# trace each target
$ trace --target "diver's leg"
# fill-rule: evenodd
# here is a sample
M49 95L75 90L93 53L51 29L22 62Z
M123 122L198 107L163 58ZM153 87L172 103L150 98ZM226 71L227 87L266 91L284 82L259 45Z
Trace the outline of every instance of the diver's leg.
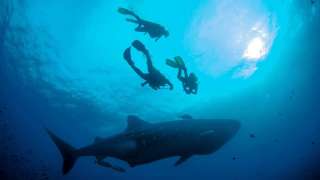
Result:
M146 32L146 30L140 23L136 29L135 27L135 31L138 32Z
M177 77L180 81L183 81L183 78L181 74L181 68L179 66Z
M130 48L127 48L123 54L124 59L125 59L130 66L141 78L146 79L146 74L144 73L134 65L134 62L133 62L131 57Z
M146 57L147 55L147 65L148 71L149 73L155 70L155 69L152 62L150 55L147 53Z
M130 67L137 73L135 74L138 74L142 79L146 80L147 78L147 74L143 73L140 69L133 65L133 66Z
M123 57L127 62L130 66L135 64L134 63L132 60L131 55L131 48L130 47L126 49L123 54Z
M131 22L136 24L140 24L139 21L133 19L127 18L126 21Z
M148 70L149 73L155 70L154 66L153 65L151 57L147 49L146 48L144 53L146 57L147 62L147 66Z
M137 40L135 40L134 42L133 40L132 46L136 48L137 50L142 52L146 57L147 61L147 65L148 71L149 73L155 70L154 69L152 62L151 57L148 50L146 48L143 43Z
M146 32L146 30L142 24L141 25L140 21L135 20L127 18L126 20L129 22L130 22L134 23L138 25L134 30L137 32Z
M188 78L188 75L186 67L184 65L183 69L185 78Z
M134 19L135 17L137 21L142 21L142 20L136 13L132 12L131 13L130 15L134 17Z
M186 81L186 76L184 77L182 77L182 68L179 68L177 78L183 83L187 82Z
M130 10L125 8L120 8L119 7L118 12L124 15L127 15L132 16L138 20L139 22L141 19L137 14Z

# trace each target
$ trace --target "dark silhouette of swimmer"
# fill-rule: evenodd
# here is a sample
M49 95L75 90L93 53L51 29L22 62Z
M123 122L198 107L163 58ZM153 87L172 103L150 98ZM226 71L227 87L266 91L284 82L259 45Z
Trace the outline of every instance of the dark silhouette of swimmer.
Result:
M146 56L148 73L146 73L142 72L139 68L137 68L132 60L131 56L130 47L125 50L123 54L124 59L125 59L130 66L141 78L145 80L141 85L144 86L148 84L152 89L157 90L164 86L168 85L171 91L173 88L173 86L171 82L153 66L152 62L151 57L148 51L145 47L140 41L136 40L132 43L133 47L144 54Z
M178 68L178 73L177 78L182 82L183 88L187 95L188 94L197 94L198 90L198 80L195 74L193 73L188 74L187 70L183 61L181 57L179 56L178 56L173 59L175 59L174 61L169 59L167 59L166 64L174 68ZM183 74L182 76L182 72L183 70Z
M252 133L248 135L250 136L248 137L252 138L256 138L256 135Z
M169 32L162 26L159 24L148 21L142 19L136 14L134 12L124 8L120 8L119 7L118 12L125 15L129 15L135 18L136 19L133 19L127 18L126 21L134 23L139 25L135 28L136 33L137 32L144 32L145 34L149 34L150 37L155 39L157 41L163 36L167 37L169 36Z

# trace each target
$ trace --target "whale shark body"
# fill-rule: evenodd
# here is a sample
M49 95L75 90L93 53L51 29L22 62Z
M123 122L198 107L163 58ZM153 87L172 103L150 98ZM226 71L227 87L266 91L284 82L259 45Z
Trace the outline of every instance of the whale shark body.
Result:
M128 116L127 127L124 131L116 135L106 138L95 138L94 142L90 145L77 149L68 144L49 130L47 132L59 150L63 158L63 166L62 170L63 174L67 174L72 168L79 157L88 156L92 156L96 157L96 164L110 168L123 173L125 169L113 165L103 160L109 157L115 158L127 162L132 167L149 163L166 158L177 156L180 158L175 162L176 167L194 155L205 155L210 154L216 151L232 138L236 134L240 127L240 122L235 120L219 119L187 119L163 122L159 123L149 123L136 116Z

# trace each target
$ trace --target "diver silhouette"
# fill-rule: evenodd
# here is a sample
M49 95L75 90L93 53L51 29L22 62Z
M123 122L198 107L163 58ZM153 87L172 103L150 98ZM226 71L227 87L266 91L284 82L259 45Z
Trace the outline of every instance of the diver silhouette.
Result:
M134 17L136 19L131 19L127 18L126 21L134 23L139 25L135 28L136 33L137 32L143 32L146 34L150 34L148 35L152 38L155 38L155 41L157 41L163 36L167 37L169 36L169 32L162 26L159 24L148 21L142 19L136 14L134 12L124 8L120 8L119 7L118 12L124 15L129 15Z
M172 84L164 75L160 73L160 71L155 68L152 63L151 57L148 51L145 47L140 41L136 40L132 42L132 46L136 49L141 52L146 56L148 73L143 73L140 69L136 67L132 59L130 50L132 49L130 47L125 50L123 54L124 59L126 60L129 65L141 78L145 80L141 85L144 86L148 84L152 89L157 90L164 86L168 85L170 90L174 89Z
M166 64L174 68L178 68L178 73L177 78L182 82L183 88L187 95L188 94L197 94L198 90L198 80L195 74L193 73L188 74L186 67L184 63L184 62L180 56L178 56L174 58L174 60L167 59L166 62ZM183 77L182 72L183 70L184 75Z

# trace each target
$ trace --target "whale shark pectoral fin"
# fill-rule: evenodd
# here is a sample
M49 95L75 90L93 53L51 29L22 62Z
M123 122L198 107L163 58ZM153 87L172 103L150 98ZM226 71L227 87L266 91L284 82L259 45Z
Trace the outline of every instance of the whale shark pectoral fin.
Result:
M178 166L190 158L192 155L184 155L186 156L182 156L176 161L175 166Z
M104 159L108 157L106 156L96 156L96 160L98 161L102 161Z
M96 163L97 165L107 168L109 168L118 172L121 172L122 173L127 171L123 168L118 166L115 166L108 162L107 161L97 160Z
M112 169L118 172L123 173L127 171L123 168L118 166L112 166Z

